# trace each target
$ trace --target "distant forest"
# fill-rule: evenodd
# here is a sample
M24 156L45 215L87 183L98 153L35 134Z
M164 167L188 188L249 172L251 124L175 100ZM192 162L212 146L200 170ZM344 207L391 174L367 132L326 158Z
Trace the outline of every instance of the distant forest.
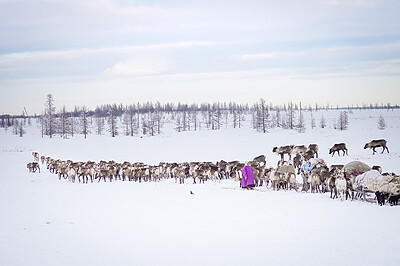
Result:
M216 130L226 127L241 128L245 119L251 117L251 125L254 129L265 133L271 128L281 128L293 130L304 131L305 127L303 112L309 112L334 109L341 110L334 127L340 130L346 130L348 125L348 118L347 114L353 110L361 110L378 109L385 110L399 109L399 105L385 104L365 104L358 106L339 107L328 104L324 106L319 104L303 106L299 103L288 102L287 104L279 105L268 103L262 98L254 104L238 104L234 102L220 102L196 104L172 103L149 102L126 105L109 104L97 106L93 111L84 106L75 106L74 110L67 110L66 107L56 108L54 97L49 93L46 98L42 114L29 115L24 108L22 115L0 115L0 126L6 130L11 129L13 133L22 137L25 133L26 124L31 125L33 118L40 125L42 135L51 137L58 135L63 138L72 137L77 134L82 134L86 137L91 134L102 135L108 134L113 137L121 134L129 136L142 135L152 136L161 134L165 122L174 123L174 128L177 132L199 130L203 128L210 130ZM382 116L378 122L378 129L385 129L385 122ZM326 127L326 122L323 116L318 124L322 128ZM311 128L317 127L317 121L311 116Z

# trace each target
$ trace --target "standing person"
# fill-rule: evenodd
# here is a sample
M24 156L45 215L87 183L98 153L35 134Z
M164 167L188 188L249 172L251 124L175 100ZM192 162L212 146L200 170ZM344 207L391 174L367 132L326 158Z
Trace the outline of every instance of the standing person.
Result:
M255 186L254 178L254 174L249 162L246 162L246 163L242 170L242 188L251 189Z

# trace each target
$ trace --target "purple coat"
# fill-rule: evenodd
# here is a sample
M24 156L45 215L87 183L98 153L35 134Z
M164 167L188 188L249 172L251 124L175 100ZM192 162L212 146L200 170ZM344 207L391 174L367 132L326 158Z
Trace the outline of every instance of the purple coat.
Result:
M244 166L242 170L242 187L244 188L248 186L249 185L253 185L255 184L254 179L254 174L252 169L251 166ZM245 180L245 177L247 177L247 180Z

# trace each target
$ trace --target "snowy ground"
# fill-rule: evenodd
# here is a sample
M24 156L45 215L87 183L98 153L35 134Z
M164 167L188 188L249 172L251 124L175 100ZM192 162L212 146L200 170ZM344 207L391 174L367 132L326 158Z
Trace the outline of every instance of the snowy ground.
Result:
M163 162L238 160L245 161L261 154L267 155L267 165L275 166L278 159L272 152L272 147L281 145L319 143L321 157L329 164L344 164L358 159L370 165L381 165L384 171L400 173L400 143L398 136L400 125L400 111L352 111L348 131L332 130L333 119L338 118L338 111L313 112L317 125L322 114L328 122L328 128L307 128L305 133L275 129L266 134L257 132L246 126L241 129L228 128L217 131L208 131L175 133L167 123L163 135L152 137L129 137L89 136L86 140L81 136L68 139L41 137L36 126L28 127L26 135L22 138L0 130L0 159L1 163L0 188L0 265L276 265L348 265L354 263L361 265L399 265L400 212L398 207L383 206L358 200L342 202L330 199L328 193L318 194L276 191L263 187L253 191L238 190L238 184L231 180L193 185L190 179L183 185L175 184L173 180L164 180L159 183L114 182L86 184L72 183L58 178L43 167L41 173L29 174L25 163L32 161L32 151L54 158L82 161L115 160L156 164ZM363 149L365 142L384 137L388 142L390 153L372 155L372 151ZM329 157L328 150L333 144L344 141L349 149L349 156ZM381 113L389 126L383 131L377 129L376 122ZM309 119L310 114L305 112L305 118Z

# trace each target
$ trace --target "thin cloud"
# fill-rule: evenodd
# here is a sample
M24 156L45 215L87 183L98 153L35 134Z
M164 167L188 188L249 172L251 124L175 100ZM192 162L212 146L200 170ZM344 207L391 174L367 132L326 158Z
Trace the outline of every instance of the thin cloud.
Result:
M131 77L152 75L159 74L167 69L167 65L165 61L159 59L151 58L140 58L142 59L135 58L137 59L132 59L120 61L110 68L106 69L103 73L108 77Z
M296 58L302 57L305 58L313 58L330 57L334 57L338 55L350 55L354 56L363 55L373 55L391 53L396 53L400 55L400 43L391 43L387 44L370 45L356 46L344 46L324 48L315 49L301 50L293 52L281 51L275 51L266 53L246 54L240 55L236 57L242 60L266 60L273 59Z
M96 55L104 53L109 53L120 54L141 51L146 51L166 49L179 49L202 46L208 46L221 45L222 43L206 41L189 41L185 42L165 43L144 45L122 46L113 47L95 48L71 49L67 50L53 51L25 52L5 54L0 56L0 63L11 62L32 61L36 61L52 59L61 59L74 58L93 55Z

